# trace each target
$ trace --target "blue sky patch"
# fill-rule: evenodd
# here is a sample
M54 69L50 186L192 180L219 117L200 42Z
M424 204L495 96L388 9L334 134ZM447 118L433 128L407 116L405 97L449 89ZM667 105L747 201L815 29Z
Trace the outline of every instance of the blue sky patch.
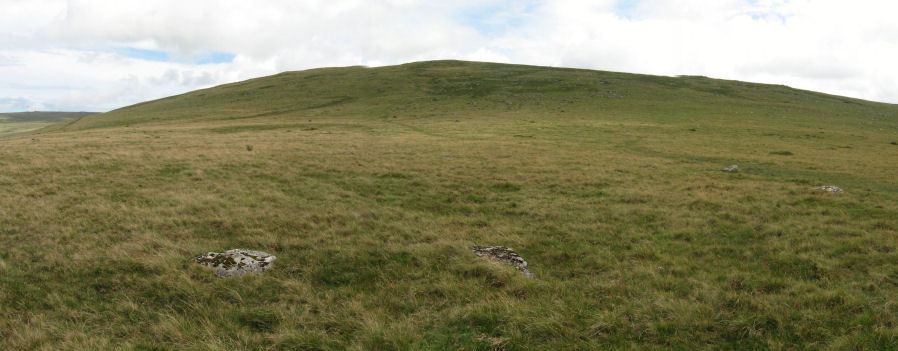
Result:
M538 1L528 0L527 1L503 2L480 6L469 7L456 13L456 18L463 24L474 29L483 34L491 35L501 33L508 29L521 26L525 24L528 16L538 7Z
M127 57L132 58L151 61L166 62L170 60L170 56L167 52L158 50L146 49L142 49L130 47L124 47L115 51Z
M197 56L193 58L193 63L198 64L216 64L229 63L233 62L236 56L234 53L222 52L218 52L216 51L203 54Z
M143 49L131 47L125 47L114 50L118 53L127 57L142 60L160 62L188 62L194 64L213 64L232 63L237 54L227 52L213 51L191 56L187 58L181 57L174 57L166 51L150 49Z
M632 19L637 15L639 0L617 0L614 6L614 10L615 14L623 18Z

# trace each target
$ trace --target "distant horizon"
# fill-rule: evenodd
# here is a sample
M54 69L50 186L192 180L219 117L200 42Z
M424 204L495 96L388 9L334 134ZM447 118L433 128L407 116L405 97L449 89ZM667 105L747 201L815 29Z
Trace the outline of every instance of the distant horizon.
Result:
M665 77L702 77L710 79L727 80L737 81L746 83L757 84L781 85L793 89L811 91L817 93L825 94L861 100L870 102L894 105L898 104L893 102L872 100L841 95L808 89L797 88L786 84L773 82L761 82L732 79L711 76L686 74L666 75L659 75L636 72L616 71L576 67L536 65L521 63L511 63L484 61L478 61L451 59L433 59L435 60L412 61L388 65L374 66L357 65L312 67L299 70L286 70L262 76L248 78L232 82L226 82L219 84L208 86L197 87L196 89L134 102L127 105L120 106L105 110L92 111L82 110L26 110L6 111L0 110L0 114L41 112L52 113L106 113L118 109L146 102L187 93L197 90L206 89L221 85L237 83L243 81L266 77L292 71L301 71L328 68L338 68L359 67L372 68L398 66L423 62L446 61L454 61L477 62L497 64L520 65L553 68L570 69L578 69L629 74Z
M898 68L891 63L898 53L898 24L891 15L898 12L898 3L869 0L846 3L833 0L800 1L600 0L595 1L501 0L469 0L449 3L410 1L361 2L348 0L318 1L271 0L267 2L199 0L188 3L165 0L151 2L83 0L0 0L0 111L106 111L188 91L289 71L318 67L365 66L375 67L441 58L575 68L667 76L686 75L772 84L877 102L898 103Z
M34 111L6 111L0 112L0 114L6 114L29 113L101 113L110 112L108 111L101 111L103 112L95 111L53 111L41 110L38 110Z

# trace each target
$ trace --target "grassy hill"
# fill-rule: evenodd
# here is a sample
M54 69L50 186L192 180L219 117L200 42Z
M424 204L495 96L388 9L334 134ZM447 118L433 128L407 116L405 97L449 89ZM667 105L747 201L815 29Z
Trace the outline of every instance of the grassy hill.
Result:
M898 347L898 126L898 106L767 85L693 77L661 77L581 70L441 60L380 68L330 68L280 74L153 101L0 140L0 182L5 192L0 204L0 345L13 349L261 349L283 350L396 349L892 349ZM191 262L194 255L233 248L259 249L279 256L272 270L264 276L220 279ZM504 245L516 249L529 263L536 280L473 255L471 245ZM833 184L846 190L836 195L814 187ZM721 173L720 168L738 163L739 173Z
M538 115L554 118L566 116L588 117L633 116L664 121L705 123L708 119L729 121L739 118L785 117L804 124L803 118L811 118L820 125L854 123L854 118L862 117L865 123L882 123L893 126L896 110L894 106L776 86L711 79L703 77L663 77L583 70L455 61L437 61L378 68L353 67L316 69L282 74L236 83L136 105L78 121L72 129L122 126L151 123L181 123L188 121L314 116L367 118L408 117L435 117L465 114Z
M95 113L87 112L58 112L36 111L33 112L0 113L0 118L4 119L11 122L58 122L71 120L90 115Z
M16 113L0 113L0 136L31 131L39 129L62 122L74 120L84 116L92 114L87 112L20 112Z

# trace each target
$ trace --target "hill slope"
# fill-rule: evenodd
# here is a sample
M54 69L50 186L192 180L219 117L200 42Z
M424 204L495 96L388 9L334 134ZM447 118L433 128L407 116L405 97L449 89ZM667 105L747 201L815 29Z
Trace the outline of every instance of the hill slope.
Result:
M712 118L749 118L762 119L766 117L813 118L814 123L893 123L898 116L898 107L777 86L711 79L702 77L665 77L559 68L453 61L436 61L377 68L354 67L317 69L285 73L222 86L149 102L84 119L73 125L73 129L129 125L139 123L234 119L273 116L295 117L316 116L383 118L395 116L444 116L473 113L504 114L534 113L547 115L604 116L608 115L654 117L667 119Z
M286 73L132 106L29 135L0 138L0 317L0 345L7 349L131 349L410 350L763 349L895 349L898 341L898 114L897 107L773 86L692 77L670 78L578 70L449 61L376 68L335 68ZM263 250L279 257L263 276L220 279L192 262L196 255L235 248ZM476 257L472 245L510 245L527 260L536 279L528 279L515 269ZM842 194L816 190L823 184L840 186ZM732 163L740 166L737 173L720 172Z
M16 113L0 113L0 136L5 135L27 132L47 127L59 123L76 119L91 114L86 112L20 112ZM61 125L56 125L51 128L59 128Z
M33 112L0 113L0 119L12 122L55 122L75 119L94 114L90 112L62 112L40 111Z

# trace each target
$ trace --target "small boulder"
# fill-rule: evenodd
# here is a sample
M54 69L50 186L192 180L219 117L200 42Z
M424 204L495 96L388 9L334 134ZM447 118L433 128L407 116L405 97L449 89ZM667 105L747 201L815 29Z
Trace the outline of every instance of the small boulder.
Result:
M480 257L484 257L490 260L511 266L522 272L527 278L534 278L533 274L529 271L527 262L513 250L507 247L499 246L473 246L472 249L475 254Z
M260 274L270 269L277 257L264 252L241 249L232 249L223 253L209 252L195 258L196 263L213 269L218 277L224 277L239 276L247 274Z
M825 185L823 186L817 187L814 189L818 190L833 193L840 193L844 191L839 187L832 185Z
M722 169L723 172L732 173L738 172L739 168L738 165L731 165Z

